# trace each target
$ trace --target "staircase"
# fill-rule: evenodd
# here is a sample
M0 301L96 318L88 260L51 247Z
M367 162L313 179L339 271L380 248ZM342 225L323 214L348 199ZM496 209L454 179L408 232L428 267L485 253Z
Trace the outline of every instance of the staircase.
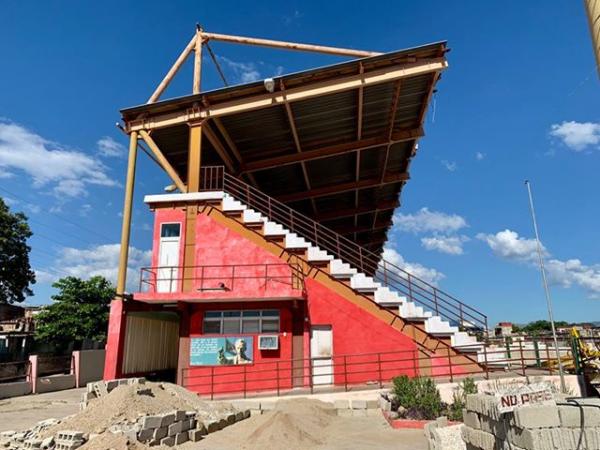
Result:
M452 349L453 353L465 355L471 362L484 362L484 345L468 332L485 332L487 328L487 317L475 309L463 303L429 283L384 260L380 256L366 250L355 243L273 199L257 189L226 173L222 167L203 167L201 176L202 184L198 199L213 200L220 203L220 209L226 216L234 218L245 227L254 230L270 241L278 243L282 249L298 255L311 267L326 271L331 277L345 284L359 296L365 297L410 325L412 329L422 333L429 339L435 340L438 344Z

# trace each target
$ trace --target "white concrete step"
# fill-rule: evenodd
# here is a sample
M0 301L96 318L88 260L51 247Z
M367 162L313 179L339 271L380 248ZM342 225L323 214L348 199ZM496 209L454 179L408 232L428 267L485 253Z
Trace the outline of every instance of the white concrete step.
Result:
M263 216L259 213L251 209L244 209L242 219L244 223L252 224L253 223L259 223L263 222Z
M349 278L356 274L357 270L353 268L348 264L344 263L341 259L334 259L330 261L329 267L329 271L332 276L336 278Z
M449 322L445 321L438 316L434 316L425 321L425 331L431 334L436 335L452 335L459 332L458 327L454 327L449 324Z
M222 201L222 210L225 212L239 212L243 211L248 208L240 202L229 196L225 196Z
M287 233L285 237L285 247L288 249L309 248L310 244L304 239L300 237L295 233Z
M465 332L459 331L451 336L451 345L456 348L462 351L471 353L475 353L483 349L484 343L477 341L477 338Z
M287 230L282 226L274 222L266 220L264 225L263 234L265 236L282 236L287 234Z
M377 290L382 287L381 283L375 282L373 278L359 272L351 278L350 282L350 286L354 289L360 292L373 292Z
M319 247L313 246L308 247L307 258L309 262L325 262L333 260L333 256L322 250Z

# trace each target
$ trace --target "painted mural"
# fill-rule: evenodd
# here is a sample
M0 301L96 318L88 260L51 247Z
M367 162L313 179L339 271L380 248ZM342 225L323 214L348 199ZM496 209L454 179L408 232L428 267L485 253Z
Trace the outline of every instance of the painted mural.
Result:
M253 337L245 336L229 337L192 337L190 345L190 365L194 366L211 365L232 365L249 364L253 363Z

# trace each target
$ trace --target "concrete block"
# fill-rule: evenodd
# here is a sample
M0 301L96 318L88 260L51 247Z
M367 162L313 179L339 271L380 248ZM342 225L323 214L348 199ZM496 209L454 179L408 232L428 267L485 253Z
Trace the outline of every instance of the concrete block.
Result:
M183 422L176 422L168 426L168 436L174 436L182 432L183 428Z
M164 425L162 425L163 417L161 416L143 416L140 421L141 426L142 430L159 428Z
M365 400L359 400L355 399L351 401L351 408L354 410L358 410L367 409L367 401Z
M171 447L175 445L175 437L173 436L169 436L162 439L161 438L160 444L162 445Z
M208 433L212 433L217 431L221 429L218 421L214 420L208 420L203 422L204 425Z
M355 417L367 417L367 410L365 409L352 409L352 416Z
M144 442L148 441L153 438L155 429L149 428L147 429L143 429L137 433L137 440Z
M463 421L466 426L475 429L481 429L480 421L479 416L477 413L468 411L469 410L463 409Z
M346 399L339 399L334 401L334 407L339 410L342 409L349 409L350 407L350 401Z
M177 410L176 412L175 410L175 422L177 422L182 421L186 419L186 411L181 410Z
M182 432L185 431L187 431L195 428L196 423L195 419L187 419L183 421L182 422Z
M175 421L175 417L176 417L175 413L167 413L162 415L162 417L160 427L167 427L174 423Z
M260 415L262 414L262 410L257 410L253 409L251 410L250 411L250 417L251 417L255 416Z
M204 435L208 434L208 432L204 424L200 422L197 422L196 429L197 430L201 433L200 434Z
M196 442L201 440L203 435L202 430L196 430L189 430L188 433L188 439L193 442Z
M600 408L592 406L584 406L580 407L576 406L565 406L561 405L558 408L561 426L570 428L589 427L600 427Z
M479 421L480 425L479 429L485 432L490 433L494 435L500 439L505 439L506 435L506 430L508 430L509 426L508 420L495 420L489 417L485 416L481 416Z
M160 440L168 435L168 427L162 427L154 429L153 434L153 439L156 440L160 441Z
M47 438L43 440L42 439L41 446L39 446L43 449L51 449L54 445L54 438L55 437L51 436Z
M367 405L367 409L378 409L379 407L379 402L376 400L368 400L366 401Z
M235 418L236 422L245 419L245 413L243 411L239 411L235 413Z
M187 432L182 432L176 435L175 438L175 444L178 445L182 444L188 441L189 437L188 436L188 432L186 431Z
M236 421L236 414L234 413L230 414L228 414L225 418L227 422L228 425L231 425L235 423Z
M528 406L515 409L514 414L515 424L521 428L543 428L556 427L560 426L560 420L557 407L553 405L537 405L533 406Z
M111 380L106 382L106 388L108 392L110 392L119 385L119 381L117 380Z

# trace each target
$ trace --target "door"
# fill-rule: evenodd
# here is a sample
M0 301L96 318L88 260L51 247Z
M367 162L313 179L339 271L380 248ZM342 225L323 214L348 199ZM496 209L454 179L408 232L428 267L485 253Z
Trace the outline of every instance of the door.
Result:
M161 225L161 234L159 246L159 257L157 275L157 292L176 292L178 287L178 282L180 246L180 223L165 223Z
M311 337L310 341L311 349L312 377L314 386L333 384L333 373L332 344L332 329L329 324L324 326L311 326Z
M305 376L304 371L305 366L304 345L304 313L305 315L304 305L299 305L301 306L293 310L292 317L292 383L294 387L300 387L304 385L304 380Z

